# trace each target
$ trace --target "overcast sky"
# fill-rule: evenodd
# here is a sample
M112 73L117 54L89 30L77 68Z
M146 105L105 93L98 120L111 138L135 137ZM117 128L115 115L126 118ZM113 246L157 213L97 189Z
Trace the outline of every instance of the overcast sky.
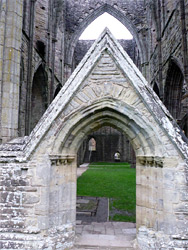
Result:
M92 22L85 30L82 34L79 39L82 40L93 40L97 39L104 29L106 27L110 28L109 29L116 38L117 39L131 39L133 38L131 34L125 26L119 21L108 13L104 13Z

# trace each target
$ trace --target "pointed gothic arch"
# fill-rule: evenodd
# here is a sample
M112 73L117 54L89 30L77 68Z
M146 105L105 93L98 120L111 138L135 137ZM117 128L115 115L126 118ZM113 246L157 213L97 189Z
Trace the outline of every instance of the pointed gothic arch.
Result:
M137 156L142 155L149 155L154 154L160 156L165 152L159 139L155 134L152 127L148 124L147 126L142 117L131 108L131 106L124 105L122 102L116 103L116 99L110 98L103 98L100 100L95 102L88 107L83 109L80 113L73 114L72 117L69 117L69 123L65 126L63 125L64 129L60 128L55 141L51 154L59 153L65 155L70 154L75 155L81 144L88 134L104 126L110 126L117 129L126 134L127 137L130 141L135 151ZM145 123L147 129L142 127ZM137 132L142 130L142 134ZM135 113L134 117L130 114ZM149 134L153 136L149 138L149 137ZM143 138L148 138L147 141Z
M37 69L34 75L33 80L32 86L31 101L31 113L30 130L32 130L38 122L47 108L48 104L48 77L46 72L42 64L37 68Z
M65 63L70 66L72 65L72 61L75 47L79 38L82 33L90 23L92 23L95 19L101 15L106 12L114 17L118 20L132 33L133 37L135 40L138 47L140 53L141 63L143 63L147 62L147 52L143 42L141 38L140 40L139 34L136 27L134 25L129 19L128 17L127 17L115 8L112 6L108 4L104 4L104 5L96 9L82 21L76 31L71 40L68 44L65 53Z
M96 151L96 148L97 144L95 138L92 136L89 140L88 145L89 151Z

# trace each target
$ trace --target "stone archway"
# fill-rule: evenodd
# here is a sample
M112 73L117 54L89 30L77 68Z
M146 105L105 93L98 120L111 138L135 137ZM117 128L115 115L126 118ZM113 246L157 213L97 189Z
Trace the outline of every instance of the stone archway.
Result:
M16 248L21 250L28 249L70 249L74 241L75 218L76 212L76 154L81 143L90 132L104 125L109 125L123 131L128 137L136 153L137 189L137 241L140 249L152 249L186 247L188 243L186 236L187 225L186 218L187 201L186 196L187 181L186 177L188 153L188 146L183 140L179 129L169 113L133 63L107 29L95 43L67 82L60 91L28 138L17 139L8 144L2 145L0 149L0 167L2 171L1 177L3 182L1 210L3 215L1 228L4 236L0 241L3 249L9 249Z

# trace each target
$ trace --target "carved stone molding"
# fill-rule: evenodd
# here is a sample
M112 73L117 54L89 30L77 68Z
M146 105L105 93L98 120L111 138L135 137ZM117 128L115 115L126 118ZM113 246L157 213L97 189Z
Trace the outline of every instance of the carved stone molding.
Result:
M137 161L140 165L150 167L158 167L163 168L163 158L161 157L145 156L138 156L137 159Z
M51 164L54 165L58 166L61 165L66 165L70 164L74 161L75 157L75 155L50 155L49 157L51 161Z

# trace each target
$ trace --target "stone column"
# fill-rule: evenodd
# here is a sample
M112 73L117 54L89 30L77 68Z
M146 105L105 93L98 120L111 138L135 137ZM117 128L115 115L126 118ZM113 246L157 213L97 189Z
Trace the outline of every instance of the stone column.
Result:
M20 70L20 56L22 32L22 16L23 0L1 0L0 3L0 53L0 81L1 91L0 98L1 96L0 108L1 112L0 115L1 129L0 134L0 138L2 142L8 141L10 139L18 136L18 122L19 100L19 92Z

